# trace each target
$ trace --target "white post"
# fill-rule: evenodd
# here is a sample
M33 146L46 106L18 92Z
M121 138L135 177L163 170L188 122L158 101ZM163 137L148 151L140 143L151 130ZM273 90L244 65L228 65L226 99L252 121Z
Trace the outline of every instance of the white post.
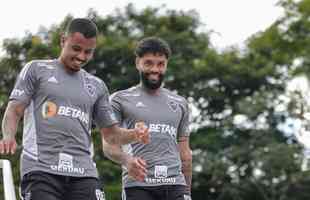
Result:
M13 181L13 178L11 165L9 160L0 160L0 168L2 168L4 191L4 199L7 200L16 200L15 189Z

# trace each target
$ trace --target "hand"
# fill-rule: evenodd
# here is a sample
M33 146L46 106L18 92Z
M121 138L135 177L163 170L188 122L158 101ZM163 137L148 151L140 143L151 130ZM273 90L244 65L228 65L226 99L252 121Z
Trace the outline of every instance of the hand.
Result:
M135 127L136 141L144 144L148 144L150 141L150 137L148 129L144 123L145 122L137 122L135 125Z
M6 138L8 139L4 139L0 140L0 154L14 154L16 152L17 144L15 138Z
M128 171L129 177L131 177L136 180L140 181L144 181L147 172L146 167L146 162L142 159L138 157L133 157L129 156L125 164L126 167Z

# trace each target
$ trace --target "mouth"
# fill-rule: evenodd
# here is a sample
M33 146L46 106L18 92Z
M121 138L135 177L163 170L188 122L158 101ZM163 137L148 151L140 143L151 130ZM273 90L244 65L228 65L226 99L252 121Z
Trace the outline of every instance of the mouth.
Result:
M142 82L147 88L152 89L156 89L160 87L162 82L163 78L164 75L160 73L152 72L154 73L141 73L141 78Z
M83 65L84 62L80 60L76 59L74 59L74 63L77 65Z
M86 62L77 59L73 59L73 67L76 68L81 68L85 63Z
M148 75L149 80L153 81L157 81L161 78L158 76L161 76L157 73L153 73Z

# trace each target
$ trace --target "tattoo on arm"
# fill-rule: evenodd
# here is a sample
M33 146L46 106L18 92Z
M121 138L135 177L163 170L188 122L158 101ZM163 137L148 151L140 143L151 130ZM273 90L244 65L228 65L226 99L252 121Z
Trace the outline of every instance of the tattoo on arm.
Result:
M13 100L9 102L4 115L2 123L2 128L3 138L14 138L16 134L19 122L22 117L24 113L24 111L27 106L26 104L18 101Z

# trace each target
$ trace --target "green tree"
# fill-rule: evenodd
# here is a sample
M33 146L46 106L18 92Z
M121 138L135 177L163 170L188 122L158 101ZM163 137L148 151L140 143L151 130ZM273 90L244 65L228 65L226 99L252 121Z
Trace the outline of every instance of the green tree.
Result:
M297 74L307 71L307 48L302 45L307 44L309 1L302 1L298 3L289 0L278 3L286 10L286 14L265 30L254 35L248 39L245 49L230 48L223 52L219 52L210 44L208 31L201 31L204 27L195 11L178 11L161 8L146 8L138 12L132 4L110 15L102 17L94 10L89 10L87 15L95 21L99 29L98 45L93 61L86 66L86 70L104 80L112 92L129 87L138 83L138 75L134 65L134 48L137 41L146 36L160 36L171 44L173 55L169 63L165 85L186 97L195 111L192 120L193 129L191 139L194 159L193 186L192 195L194 200L216 199L220 200L271 199L306 199L310 192L305 186L310 176L300 170L302 158L300 152L302 150L291 135L287 135L278 127L290 116L290 112L279 112L276 107L285 103L280 97L285 93L286 83ZM0 60L0 108L3 113L17 74L26 62L33 59L56 58L59 52L59 35L62 28L73 16L67 16L62 22L47 29L42 28L36 35L30 33L21 39L6 39L3 48L6 53ZM121 184L120 167L107 160L102 154L99 134L97 131L93 136L95 143L95 160L99 169L100 177L104 180L107 197L112 200L120 199ZM12 158L16 186L19 182L18 167L18 155ZM301 57L303 62L297 67L293 64ZM291 192L298 189L298 195Z

